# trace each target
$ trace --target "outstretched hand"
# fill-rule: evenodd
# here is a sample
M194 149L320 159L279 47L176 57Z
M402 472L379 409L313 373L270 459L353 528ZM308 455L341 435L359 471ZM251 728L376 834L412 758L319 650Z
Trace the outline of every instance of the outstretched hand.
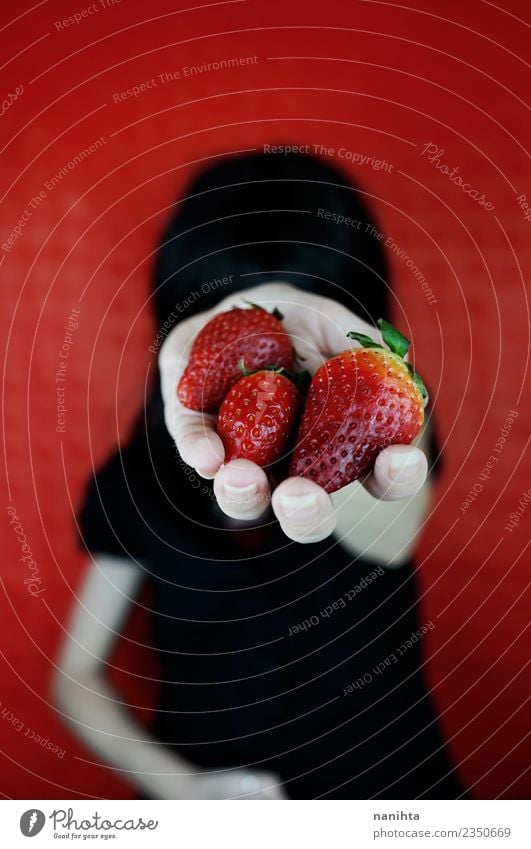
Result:
M375 337L375 329L341 304L283 283L270 283L233 294L209 310L182 321L169 334L160 351L159 362L166 425L184 462L193 468L203 477L214 480L214 491L220 507L229 517L242 520L255 520L271 505L285 534L294 541L306 543L319 541L331 534L335 526L335 512L330 496L314 482L302 477L286 478L271 492L269 480L263 469L247 460L240 459L224 464L224 446L216 430L216 416L193 411L183 406L177 398L176 387L186 366L191 346L198 332L215 314L250 301L272 312L276 306L284 315L283 324L307 370L312 374L329 358L350 346L345 333L353 331ZM427 460L423 452L412 445L392 445L381 451L376 460L373 471L360 483L375 497L386 501L412 497L424 483L427 473Z

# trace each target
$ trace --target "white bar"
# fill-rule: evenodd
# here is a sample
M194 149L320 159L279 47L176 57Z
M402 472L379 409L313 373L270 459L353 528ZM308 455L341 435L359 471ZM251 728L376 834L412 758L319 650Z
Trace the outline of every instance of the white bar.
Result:
M315 849L358 849L362 847L449 847L523 849L531 846L531 838L527 802L518 800L480 801L266 801L143 801L97 800L93 801L7 800L0 803L1 845L7 847L40 847L72 845L167 847L189 849ZM93 827L96 812L100 821L132 820L135 824L155 820L156 827L132 830L104 830ZM41 811L45 818L43 826L33 845L21 831L20 818L24 813L27 824L34 810ZM72 809L72 818L78 823L68 825L68 809ZM38 813L33 819L36 829L42 818ZM86 828L80 828L82 820L88 821ZM432 836L414 836L428 831ZM453 830L461 836L449 835Z

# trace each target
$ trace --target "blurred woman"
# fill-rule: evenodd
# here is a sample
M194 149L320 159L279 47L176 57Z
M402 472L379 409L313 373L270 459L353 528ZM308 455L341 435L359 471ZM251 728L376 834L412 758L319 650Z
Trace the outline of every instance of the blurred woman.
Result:
M55 700L72 728L101 759L130 779L142 797L161 798L456 798L464 793L449 762L423 675L421 637L434 626L419 619L412 550L428 504L427 435L415 446L390 446L379 455L372 475L331 495L304 478L288 478L275 487L261 468L241 459L226 464L213 417L187 410L178 402L175 390L194 336L215 313L250 301L269 310L279 308L305 367L311 371L345 347L349 329L373 335L375 319L388 317L392 303L378 231L359 191L331 165L307 156L255 155L222 159L199 174L178 204L158 250L152 299L157 323L158 376L131 437L91 479L80 515L81 542L91 556L83 590L72 617L54 681ZM144 584L152 585L150 640L162 670L159 700L150 728L141 727L104 676L106 661Z

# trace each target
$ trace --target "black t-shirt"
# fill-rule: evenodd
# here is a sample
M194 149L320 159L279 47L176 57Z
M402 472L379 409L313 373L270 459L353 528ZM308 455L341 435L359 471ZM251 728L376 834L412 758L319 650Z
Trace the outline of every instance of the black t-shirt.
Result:
M214 500L210 484L184 465L163 423L161 394L155 390L146 416L125 448L116 452L90 483L80 517L82 544L90 550L139 559L153 588L152 641L161 665L163 685L152 731L167 744L176 747L193 762L209 767L240 766L273 769L282 774L291 797L383 798L454 797L463 792L449 766L422 678L421 632L431 626L418 618L413 567L394 570L350 556L334 539L303 546L287 539L271 513L256 523L257 527L243 530L228 526Z

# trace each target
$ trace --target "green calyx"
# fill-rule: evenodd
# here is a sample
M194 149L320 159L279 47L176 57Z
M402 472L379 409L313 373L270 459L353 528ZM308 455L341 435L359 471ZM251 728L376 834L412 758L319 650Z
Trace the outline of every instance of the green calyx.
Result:
M381 332L384 341L392 352L403 358L407 353L410 347L410 341L394 327L383 319L378 319L377 325Z
M410 363L406 363L406 367L410 375L420 392L423 399L427 399L428 395L426 388L419 374L415 371L413 367Z
M264 312L269 312L261 306L247 300L243 298L243 302L252 308L260 310ZM275 307L270 314L278 320L282 321L284 317L282 313Z
M384 319L380 318L377 322L377 326L381 333L384 342L393 354L403 359L407 353L410 347L410 341L401 333ZM347 337L357 341L363 348L373 348L385 351L385 347L376 342L368 336L364 334L353 332L348 332ZM416 372L410 363L404 363L413 381L416 385L423 399L427 398L428 394L420 375Z
M309 387L311 380L311 375L307 370L297 373L292 372L282 366L277 366L273 365L265 366L252 370L246 369L243 358L239 363L239 369L245 377L265 371L273 372L283 376L291 381L295 386L303 397L305 396Z

